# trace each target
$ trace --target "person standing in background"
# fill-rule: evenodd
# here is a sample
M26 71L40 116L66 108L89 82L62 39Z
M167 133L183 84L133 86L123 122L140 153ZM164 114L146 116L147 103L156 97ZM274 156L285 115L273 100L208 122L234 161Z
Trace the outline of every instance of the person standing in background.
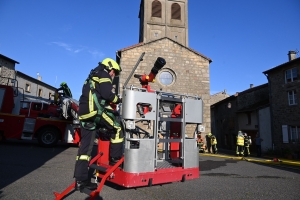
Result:
M260 138L259 133L257 133L256 136L255 141L256 145L257 157L261 157L261 142L264 140Z
M206 136L206 146L209 154L210 152L211 154L211 138L212 134L210 133L209 132Z

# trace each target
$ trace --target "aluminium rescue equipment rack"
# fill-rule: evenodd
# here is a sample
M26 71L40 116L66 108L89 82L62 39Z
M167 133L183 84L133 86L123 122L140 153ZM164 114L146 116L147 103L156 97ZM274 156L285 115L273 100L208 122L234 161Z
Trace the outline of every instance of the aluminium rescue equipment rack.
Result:
M161 91L149 92L145 89L131 86L123 90L122 118L126 128L124 159L124 172L139 174L142 173L154 173L162 169L167 169L166 174L173 175L164 180L160 180L160 177L151 178L152 184L159 184L164 182L168 182L180 181L186 179L199 178L199 157L197 143L193 133L191 138L186 137L186 124L196 124L198 129L202 122L202 100L197 96L190 96L183 94L173 93L169 93ZM143 129L137 126L138 122L149 121L154 134L148 133ZM136 115L138 112L138 104L150 107L149 111L144 114ZM177 117L171 117L172 113L177 105L181 105L181 114ZM176 168L177 165L182 169L181 173L173 174L171 169L168 174L168 168ZM163 143L163 150L159 151L157 143ZM173 126L180 130L174 130ZM186 173L185 170L189 171L192 173ZM145 134L144 138L139 136ZM165 137L160 139L160 135Z

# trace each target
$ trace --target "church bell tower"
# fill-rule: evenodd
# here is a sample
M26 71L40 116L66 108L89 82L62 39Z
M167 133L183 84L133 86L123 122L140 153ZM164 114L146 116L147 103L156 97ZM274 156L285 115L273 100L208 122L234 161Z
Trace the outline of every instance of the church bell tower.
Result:
M167 37L187 47L188 47L188 0L141 0L139 16L140 20L139 41L145 43L165 37Z

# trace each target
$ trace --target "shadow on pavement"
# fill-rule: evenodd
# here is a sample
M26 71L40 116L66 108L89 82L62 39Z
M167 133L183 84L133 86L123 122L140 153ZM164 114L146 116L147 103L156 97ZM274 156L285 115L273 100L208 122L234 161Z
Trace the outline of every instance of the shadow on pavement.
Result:
M71 146L61 144L63 145L58 144L56 147L50 148L46 148L39 146L38 142L32 141L12 140L12 141L8 140L4 143L0 143L0 148L0 198L3 192L1 189L20 179L28 174L44 165L45 163L57 155L69 148Z
M235 160L226 159L225 161L217 161L209 160L203 161L199 161L199 172L200 170L203 171L207 171L221 167L226 166L228 162L229 163L236 163L239 161Z

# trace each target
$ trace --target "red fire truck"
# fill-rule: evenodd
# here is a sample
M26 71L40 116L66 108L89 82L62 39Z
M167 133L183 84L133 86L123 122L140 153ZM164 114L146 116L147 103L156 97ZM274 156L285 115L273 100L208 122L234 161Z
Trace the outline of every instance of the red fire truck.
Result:
M58 105L44 100L34 99L26 99L24 96L24 92L18 87L17 80L6 78L8 80L6 84L0 85L0 141L7 139L36 140L44 147L51 147L57 144L58 141L75 144L79 143L80 138L79 137L78 122L76 122L76 118L71 117L62 114L64 104L63 100L60 105ZM78 109L76 100L70 99L68 102L68 106L72 105L74 110ZM5 78L1 77L2 81Z

